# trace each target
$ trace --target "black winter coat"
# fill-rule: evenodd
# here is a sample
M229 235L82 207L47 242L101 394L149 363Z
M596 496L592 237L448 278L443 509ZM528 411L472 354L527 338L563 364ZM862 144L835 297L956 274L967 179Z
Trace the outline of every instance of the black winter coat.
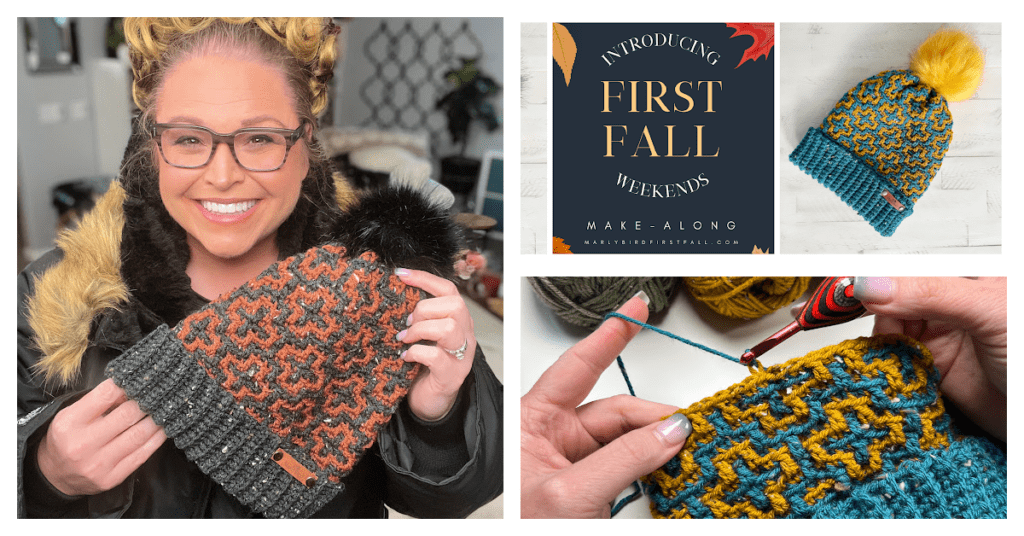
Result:
M103 381L106 364L162 323L169 323L168 314L156 313L133 292L115 308L95 300L96 286L123 284L117 277L132 265L115 262L122 246L116 239L121 215L119 198L100 204L75 233L58 241L59 248L31 264L18 278L18 434L18 517L236 518L257 516L204 473L169 441L120 486L94 496L67 497L48 483L35 462L37 448L55 414ZM371 448L344 481L346 487L314 517L386 517L385 502L397 511L416 517L464 517L502 492L502 387L478 349L472 367L451 413L439 423L426 423L413 416L404 402ZM44 325L60 326L58 341L47 342L47 351L65 351L80 358L74 380L57 386L45 382L36 367L43 354L29 321L28 300L32 297L59 315ZM50 285L63 287L59 298L39 292L39 277L61 265L76 277L57 274ZM82 250L88 250L85 259L111 258L111 266L94 266L82 262ZM92 308L83 320L75 311L76 307ZM201 304L196 294L190 303Z

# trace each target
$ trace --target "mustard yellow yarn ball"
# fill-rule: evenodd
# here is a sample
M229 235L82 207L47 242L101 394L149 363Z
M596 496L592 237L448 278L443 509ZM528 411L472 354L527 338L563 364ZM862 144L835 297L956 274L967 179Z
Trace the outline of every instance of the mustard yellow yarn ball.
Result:
M683 279L690 292L696 299L723 316L741 319L754 319L771 313L796 301L808 288L811 277L691 277Z
M911 58L910 70L920 78L921 82L932 88L950 102L962 101L971 97L981 84L985 61L984 54L972 37L959 30L945 29L932 34L917 50Z

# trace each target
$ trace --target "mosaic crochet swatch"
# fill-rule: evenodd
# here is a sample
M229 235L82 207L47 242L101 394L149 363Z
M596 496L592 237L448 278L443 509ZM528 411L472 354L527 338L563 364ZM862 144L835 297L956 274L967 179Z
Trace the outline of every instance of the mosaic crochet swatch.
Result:
M419 368L399 358L404 345L395 339L420 297L420 291L401 282L370 253L348 260L342 247L326 246L280 261L256 278L184 319L175 329L160 328L108 366L108 374L155 419L196 464L249 507L270 517L305 517L312 514L344 488L342 478L350 472L394 412Z
M847 341L756 372L739 384L682 410L694 427L683 450L659 470L644 478L654 517L686 518L789 517L847 518L1006 517L1006 455L986 439L956 436L937 389L939 379L928 350L915 341L895 334Z
M952 119L945 99L932 89L921 83L917 76L908 71L894 70L881 73L864 80L844 95L824 121L821 127L825 134L854 153L914 203L925 191L939 169L952 137Z

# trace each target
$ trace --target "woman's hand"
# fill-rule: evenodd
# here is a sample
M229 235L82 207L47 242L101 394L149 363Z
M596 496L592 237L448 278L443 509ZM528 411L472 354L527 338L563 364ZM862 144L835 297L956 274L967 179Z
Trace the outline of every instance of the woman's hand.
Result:
M109 378L78 400L56 414L38 448L37 454L38 464L42 473L52 485L64 494L72 496L96 494L113 488L121 483L150 457L166 438L163 429L141 410L135 401L129 401L122 390Z
M976 423L987 431L1004 440L1006 435L1007 345L1007 283L1005 278L968 279L927 277L913 278L857 277L854 283L854 296L862 301L867 310L876 315L874 333L900 333L920 341L930 349L941 378L940 391Z
M410 408L417 417L426 421L436 421L445 416L453 406L460 388L471 368L476 348L473 321L465 304L454 283L429 273L416 270L399 269L395 272L405 284L420 288L435 297L419 301L408 320L410 327L399 334L399 340L413 345L401 357L407 361L416 362L425 366L413 382L408 393ZM412 344L423 341L431 344Z
M665 420L660 419L676 411L675 407L645 401L625 394L580 405L602 373L615 359L641 327L618 318L612 318L605 321L596 331L564 353L541 377L521 401L521 517L526 518L589 518L610 516L610 503L636 479L655 470L679 452L690 431L690 424L682 414L676 414ZM634 297L620 308L618 312L641 321L647 320L648 308L642 299Z

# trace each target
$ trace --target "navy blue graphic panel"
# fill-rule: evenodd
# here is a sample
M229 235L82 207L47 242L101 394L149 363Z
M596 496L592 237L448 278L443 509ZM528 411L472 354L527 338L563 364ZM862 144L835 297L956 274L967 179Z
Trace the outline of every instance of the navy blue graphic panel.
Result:
M552 58L553 110L553 233L574 253L751 253L755 247L766 251L774 245L773 151L774 53L740 62L749 48L754 52L755 39L722 24L616 24L565 24L577 48L567 85L561 65Z

